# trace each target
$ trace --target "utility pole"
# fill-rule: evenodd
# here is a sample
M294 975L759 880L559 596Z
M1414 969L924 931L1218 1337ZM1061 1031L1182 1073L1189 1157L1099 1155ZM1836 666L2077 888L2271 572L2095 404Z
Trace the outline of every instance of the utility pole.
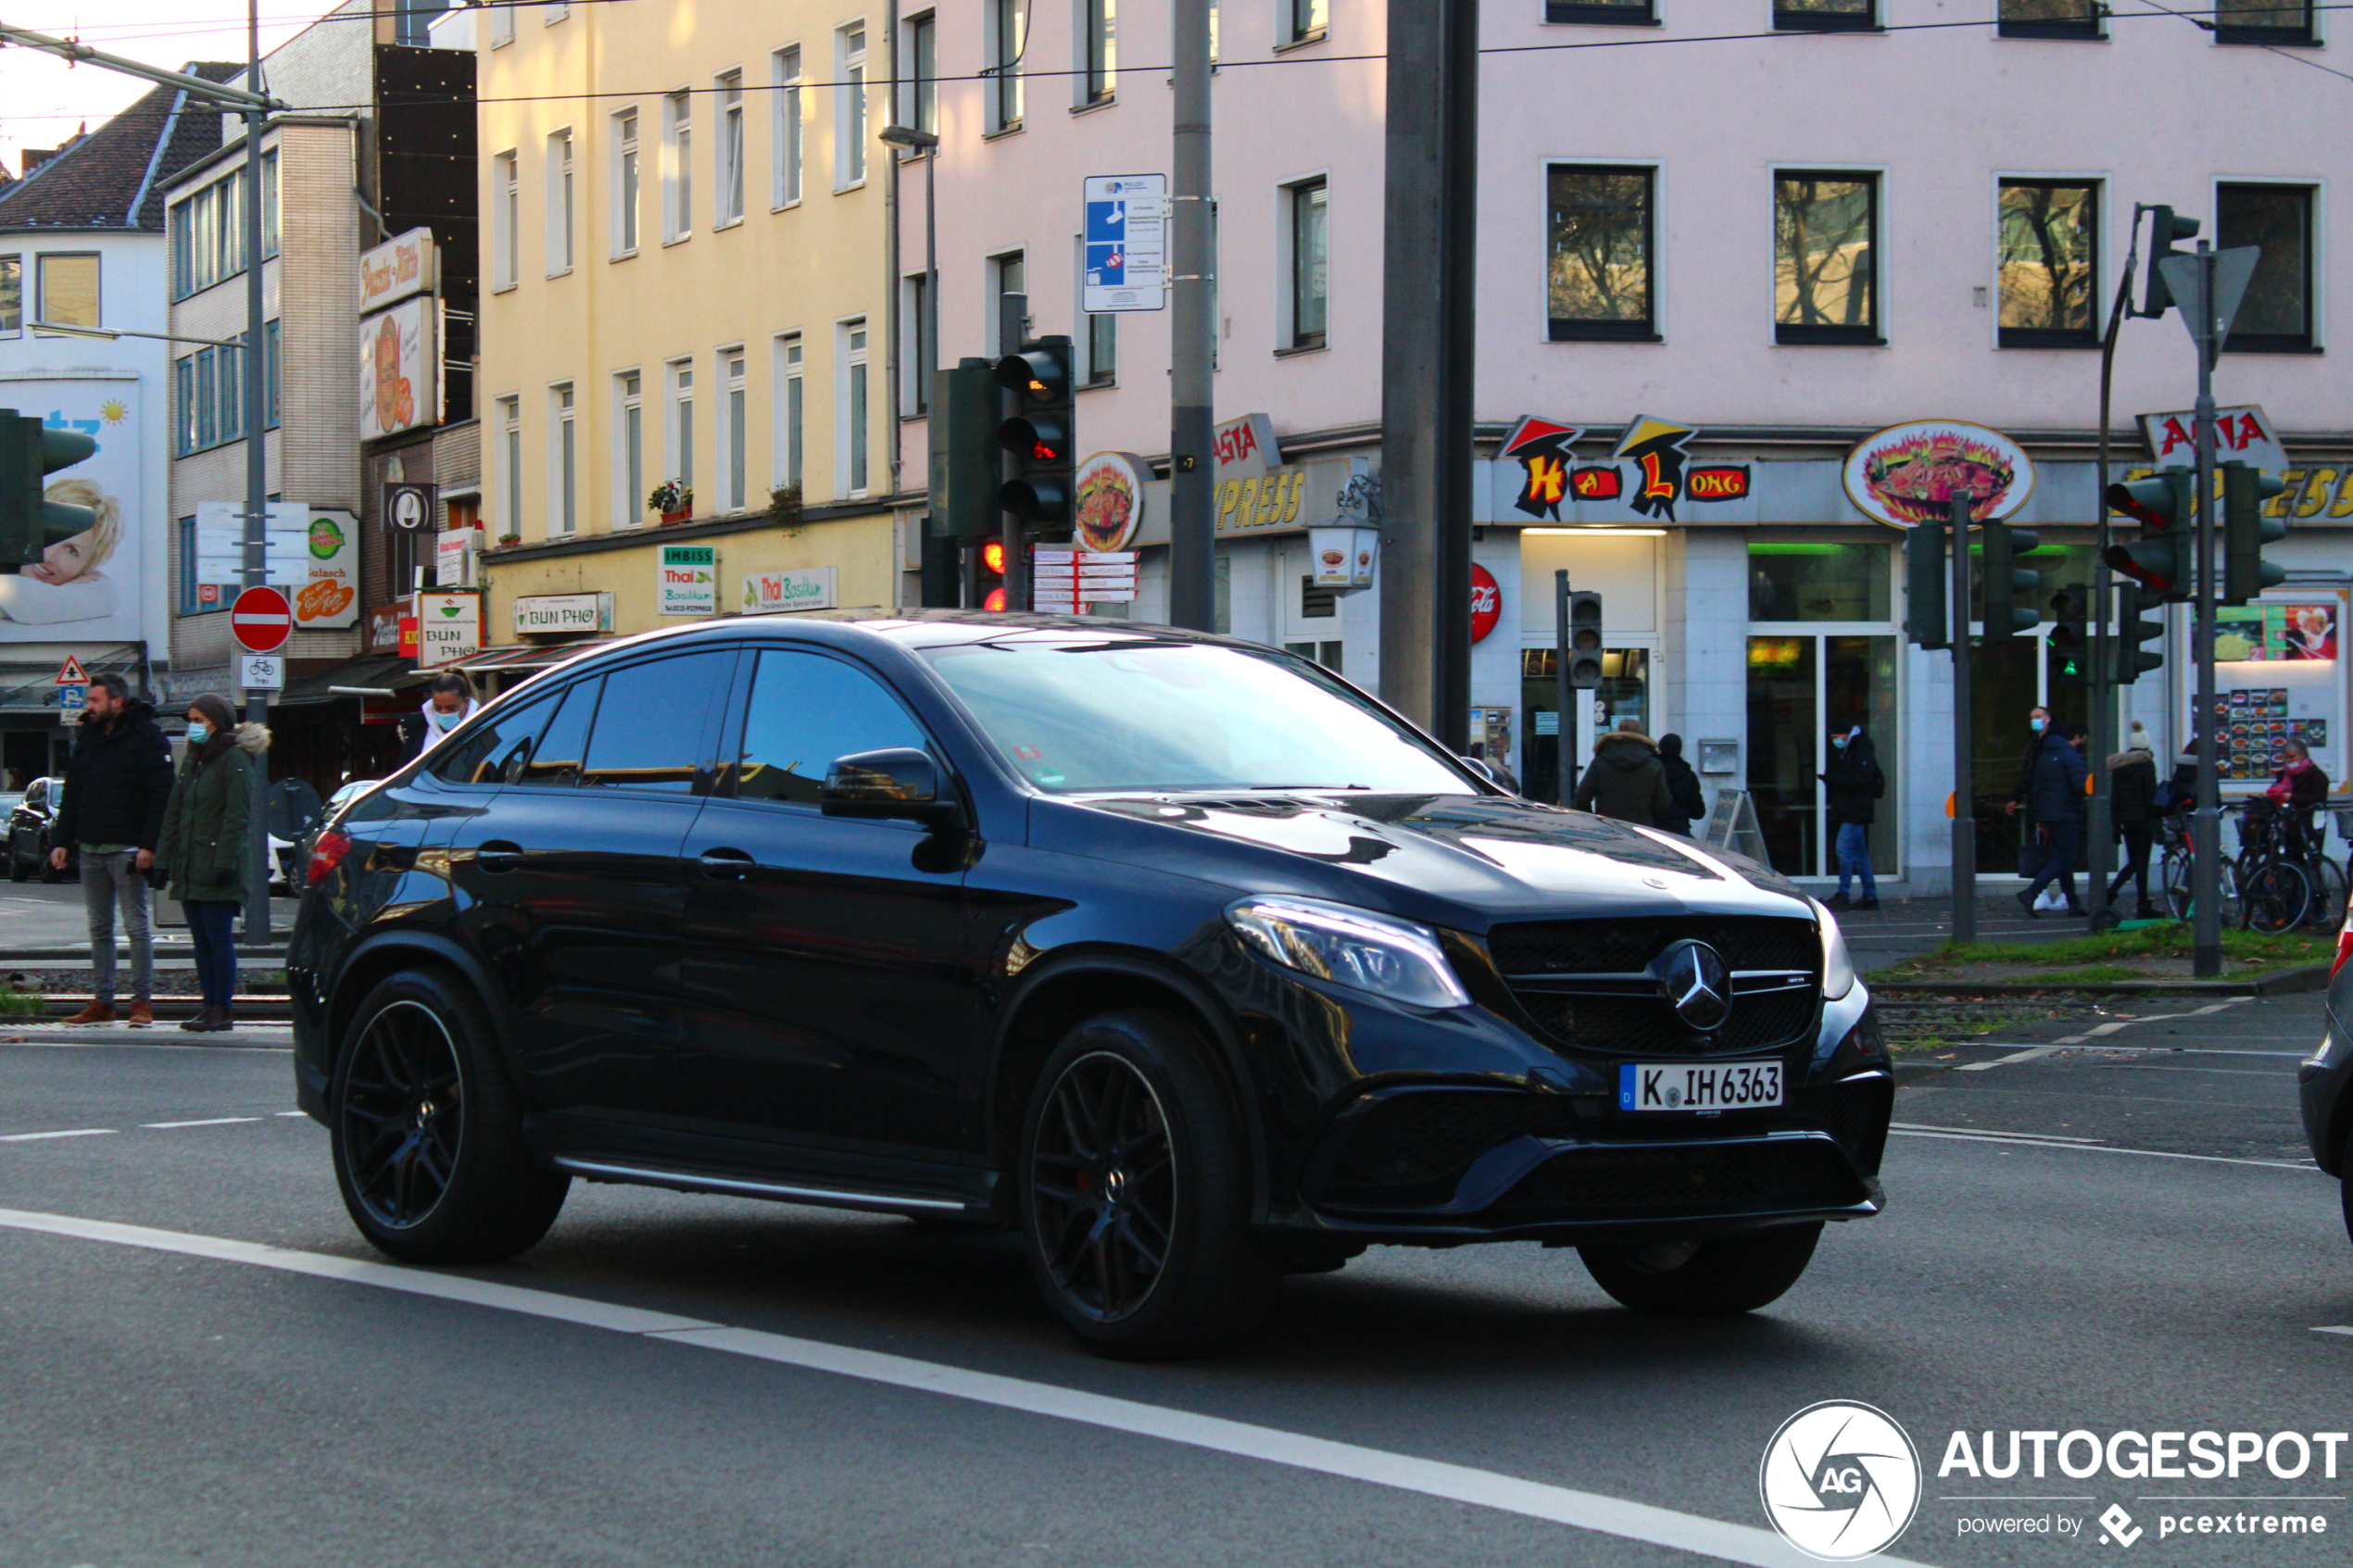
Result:
M1577 781L1575 776L1578 760L1584 753L1574 745L1574 733L1570 660L1569 607L1571 592L1569 572L1564 568L1554 571L1556 621L1555 664L1556 738L1556 777L1555 804L1566 807L1570 804Z
M2194 634L2196 692L2192 722L2197 744L2196 803L2193 822L2193 968L2196 978L2218 978L2221 969L2220 906L2221 846L2215 709L2216 688L2215 649L2217 582L2215 577L2214 515L2216 405L2212 390L2212 371L2218 335L2215 305L2215 256L2208 240L2197 242L2195 341L2199 365L2196 405L2196 631Z
M245 350L240 354L245 455L245 495L242 583L245 588L265 585L267 576L267 473L265 443L267 353L263 269L262 144L265 115L260 108L248 106L243 114L246 139L243 220L247 326ZM244 924L245 945L261 946L271 938L265 763L262 780L255 785L248 818L248 870ZM258 0L248 0L248 89L258 91L260 78ZM266 725L269 714L268 691L257 688L246 691L246 721Z
M1029 529L1026 520L1007 506L1001 511L1000 537L1003 559L1002 579L1006 610L1025 612L1032 609ZM1026 344L1029 317L1026 294L1000 294L998 331L999 360L1023 353ZM998 458L1000 481L1008 483L1022 474L1022 457L1000 445ZM1000 388L997 395L999 418L1026 411L1026 400L1018 394Z
M1212 74L1209 0L1173 0L1173 128L1170 230L1171 358L1171 528L1169 621L1177 628L1215 631L1212 446L1214 426L1214 260L1212 243Z
M2090 928L2101 930L2116 862L2111 833L2111 787L2106 759L2120 748L2110 615L2118 608L2118 589L2107 557L2113 541L2107 497L2110 469L2113 361L2123 319L2129 314L2136 265L2141 208L2136 203L2131 241L2102 340L2095 500L2096 525L2092 613L2092 659L2088 683L2092 756L2085 759L2095 787L2087 806L2086 830L2090 839Z
M1379 692L1383 698L1458 753L1468 745L1471 601L1470 513L1474 385L1479 6L1477 0L1388 0L1382 400L1383 517L1380 575ZM1565 743L1572 734L1570 713L1560 713Z
M1952 621L1954 784L1951 835L1952 872L1952 943L1975 941L1975 841L1973 808L1972 684L1968 532L1971 524L1972 495L1964 490L1950 500L1951 552L1949 596Z

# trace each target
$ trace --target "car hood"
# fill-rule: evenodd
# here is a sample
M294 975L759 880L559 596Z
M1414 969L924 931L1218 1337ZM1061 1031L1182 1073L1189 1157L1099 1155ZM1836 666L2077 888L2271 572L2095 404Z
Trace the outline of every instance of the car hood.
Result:
M1068 802L1085 812L1150 826L1147 834L1116 834L1128 855L1243 890L1321 895L1481 932L1498 921L1546 917L1702 912L1813 916L1804 893L1778 872L1735 853L1590 814L1502 797L1301 794L1240 796L1166 795L1091 797Z

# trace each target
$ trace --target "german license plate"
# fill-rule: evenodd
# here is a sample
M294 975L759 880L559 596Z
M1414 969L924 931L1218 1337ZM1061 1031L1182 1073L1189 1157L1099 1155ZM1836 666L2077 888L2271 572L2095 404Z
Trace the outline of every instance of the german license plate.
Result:
M1621 1111L1697 1111L1776 1107L1783 1105L1782 1064L1776 1060L1743 1063L1624 1063L1620 1065L1618 1108Z

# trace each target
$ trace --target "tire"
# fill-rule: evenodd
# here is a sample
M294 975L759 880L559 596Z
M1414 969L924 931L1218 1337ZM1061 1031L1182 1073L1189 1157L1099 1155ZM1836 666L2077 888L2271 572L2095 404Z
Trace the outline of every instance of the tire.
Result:
M562 1206L571 1179L535 1164L522 1139L520 1104L498 1061L488 1019L469 989L440 970L422 969L399 972L376 985L357 1010L340 1051L328 1101L336 1180L353 1222L371 1244L396 1260L422 1263L465 1263L504 1260L529 1248L544 1236Z
M2310 888L2306 871L2294 861L2281 859L2252 868L2242 884L2242 920L2246 929L2267 935L2290 931L2304 922L2310 905Z
M8 845L6 853L8 880L12 883L22 883L27 879L28 873L24 862L15 852L13 842Z
M2187 921L2191 914L2191 861L2187 855L2176 849L2169 849L2163 857L2160 869L2161 896L2164 906L2174 921Z
M1803 1274L1821 1234L1822 1222L1773 1228L1696 1243L1663 1243L1633 1248L1582 1247L1579 1255L1594 1281L1617 1302L1635 1312L1662 1316L1726 1316L1756 1311L1781 1297Z
M1087 1349L1120 1359L1152 1360L1203 1353L1234 1343L1257 1326L1280 1280L1250 1233L1251 1162L1239 1112L1195 1033L1164 1012L1125 1009L1099 1015L1075 1028L1047 1060L1033 1086L1020 1144L1018 1210L1034 1276L1048 1303Z
M2307 923L2314 930L2334 935L2343 925L2347 910L2348 897L2347 873L2343 866L2324 854L2318 854L2307 864L2313 893L2311 907L2308 912Z

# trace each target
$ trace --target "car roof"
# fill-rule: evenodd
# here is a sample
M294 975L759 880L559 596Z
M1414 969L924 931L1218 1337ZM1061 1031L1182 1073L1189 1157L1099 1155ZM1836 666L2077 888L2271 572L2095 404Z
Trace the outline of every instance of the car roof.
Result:
M940 608L898 609L865 608L731 616L581 646L579 664L597 656L714 640L752 638L852 644L872 639L916 650L1014 638L1055 641L1186 643L1261 649L1246 639L1108 618Z

